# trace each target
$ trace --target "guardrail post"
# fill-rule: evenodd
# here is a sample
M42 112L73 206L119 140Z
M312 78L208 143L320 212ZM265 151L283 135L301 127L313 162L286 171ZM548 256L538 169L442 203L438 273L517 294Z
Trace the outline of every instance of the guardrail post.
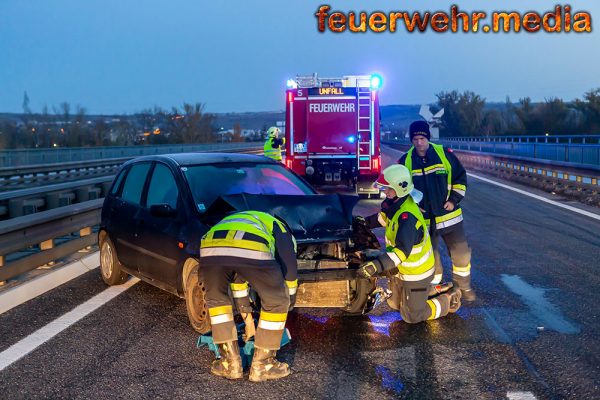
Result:
M4 255L0 255L0 268L3 267L4 267L5 259ZM2 286L6 284L6 281L0 281L0 286Z
M48 250L52 249L54 246L54 239L50 239L40 243L40 249L41 251ZM55 264L55 262L53 261L51 261L44 265L49 266L51 266Z
M79 231L80 237L83 237L91 235L92 231L92 229L91 227L87 227L85 228L84 228ZM86 245L85 250L90 250L91 248L91 246L87 246Z

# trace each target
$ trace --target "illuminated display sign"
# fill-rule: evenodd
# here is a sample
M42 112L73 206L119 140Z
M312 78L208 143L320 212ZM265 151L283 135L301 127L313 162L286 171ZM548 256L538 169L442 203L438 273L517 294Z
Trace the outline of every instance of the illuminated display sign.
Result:
M356 88L326 87L319 87L317 88L309 88L308 91L309 96L342 96L347 95L356 96Z

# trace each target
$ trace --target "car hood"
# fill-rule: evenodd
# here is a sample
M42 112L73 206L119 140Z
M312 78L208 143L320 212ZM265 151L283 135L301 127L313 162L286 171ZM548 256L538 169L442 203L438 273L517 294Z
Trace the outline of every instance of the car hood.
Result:
M253 210L266 212L282 219L288 224L298 242L303 243L342 240L352 236L352 211L358 200L358 196L336 194L326 195L269 195L237 194L221 196L207 209L206 216L211 217L222 217L226 214L233 211L244 211Z

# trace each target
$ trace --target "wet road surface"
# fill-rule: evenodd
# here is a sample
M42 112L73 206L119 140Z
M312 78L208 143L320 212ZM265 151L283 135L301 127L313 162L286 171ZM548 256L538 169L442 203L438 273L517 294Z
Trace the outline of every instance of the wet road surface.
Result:
M293 342L281 350L280 358L290 363L294 374L279 381L255 385L246 380L231 382L209 374L212 352L194 347L198 335L188 326L184 301L142 282L137 284L61 332L19 360L0 370L0 398L189 398L224 399L248 397L270 399L305 398L356 399L360 398L493 399L600 398L600 308L597 295L600 252L600 221L532 199L471 177L464 207L466 233L473 251L473 280L479 299L446 318L415 325L404 324L399 314L383 304L366 316L350 316L333 309L299 309L291 313L287 323ZM105 290L97 269L0 316L0 352ZM365 215L378 211L379 200L362 200L354 213ZM387 163L400 155L386 148ZM446 279L450 279L450 259L445 256Z

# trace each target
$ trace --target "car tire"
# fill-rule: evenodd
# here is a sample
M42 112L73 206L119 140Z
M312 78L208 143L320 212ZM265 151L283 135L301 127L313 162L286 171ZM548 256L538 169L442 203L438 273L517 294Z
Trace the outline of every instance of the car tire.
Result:
M210 320L207 306L205 300L205 292L206 290L203 282L199 281L198 272L198 266L191 269L186 278L185 287L185 299L188 317L190 323L195 330L202 334L209 332L211 328Z
M128 279L128 274L122 271L122 264L119 262L114 245L108 236L106 236L101 240L100 247L100 268L102 279L109 286L123 284Z
M376 283L374 279L357 279L350 281L350 289L351 291L349 305L343 309L349 314L356 315L361 315L364 308L367 302L369 296L373 291L376 287Z

